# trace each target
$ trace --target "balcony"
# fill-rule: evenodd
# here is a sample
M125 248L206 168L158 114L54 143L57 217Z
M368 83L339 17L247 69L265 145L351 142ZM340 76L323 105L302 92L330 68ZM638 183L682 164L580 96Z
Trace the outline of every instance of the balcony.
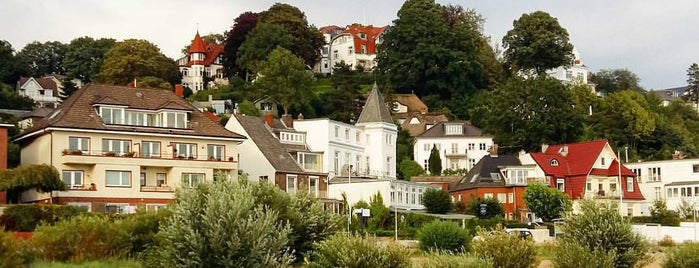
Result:
M446 149L445 152L445 156L449 158L462 158L467 156L467 150L465 149L461 150L455 149Z
M596 192L594 197L597 199L619 199L620 197L619 192L617 191L607 191L601 190L597 192Z
M169 152L163 152L146 156L140 154L136 152L88 151L76 151L64 150L62 158L64 164L81 164L85 165L110 164L117 162L124 165L151 166L195 166L203 168L220 169L237 169L237 160L233 157L229 157L225 159L211 157L207 155L176 156Z
M145 185L147 186L141 186L140 189L141 192L174 192L174 190L172 187L164 185L158 186L151 186Z

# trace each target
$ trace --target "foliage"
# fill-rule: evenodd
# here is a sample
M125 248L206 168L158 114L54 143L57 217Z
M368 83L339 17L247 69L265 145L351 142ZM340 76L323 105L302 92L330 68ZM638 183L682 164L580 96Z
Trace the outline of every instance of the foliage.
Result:
M519 236L508 234L500 225L490 231L481 228L477 228L477 236L481 239L475 239L471 244L471 250L476 254L492 260L494 267L508 268L531 267L536 267L536 248L532 240L522 240Z
M474 254L452 254L448 252L440 253L428 254L420 264L416 264L412 267L421 268L490 268L494 267L492 261L483 259Z
M424 175L425 171L422 166L416 162L407 158L403 158L403 160L399 163L398 168L398 172L400 179L406 180L409 181L411 177L417 176Z
M409 132L402 128L398 123L398 131L396 141L396 159L403 161L405 159L413 160L414 154L414 148L415 138L411 136ZM399 166L396 174L399 174L399 178L406 180L409 180L411 176L401 176L401 170ZM425 174L425 171L421 166L421 174ZM418 166L420 166L418 162Z
M666 256L666 260L663 267L668 268L698 267L699 267L699 243L693 242L686 242L676 248L671 250Z
M467 251L471 237L470 233L466 229L462 229L457 223L450 221L442 221L436 220L423 226L417 233L417 238L419 241L419 248L425 251L445 251L454 253Z
M37 262L31 265L36 268L138 268L145 267L137 261L133 260L101 260L99 261L93 261L77 263L46 262Z
M0 171L0 190L8 190L8 197L10 196L10 192L20 193L30 189L34 189L40 192L62 191L66 189L66 185L61 179L60 175L54 166L44 164L39 165L29 165L21 166L8 170Z
M658 246L665 247L675 247L676 245L675 241L668 235L665 235L662 239L657 242Z
M350 69L352 68L343 62L340 62L333 67L333 73L330 78L332 86L329 90L320 94L319 98L323 100L322 105L317 109L319 114L325 115L330 119L352 124L356 121L361 113L365 98L361 91L359 80L363 74L359 71Z
M576 113L571 104L571 91L557 79L542 75L526 79L518 76L508 79L506 83L490 91L476 97L478 105L472 108L471 112L474 117L474 124L481 127L489 133L495 135L494 142L514 153L519 150L534 151L539 150L541 143L556 144L576 142L582 133L582 116Z
M669 226L680 226L680 219L678 213L675 211L667 209L667 204L665 200L661 199L658 199L653 202L653 204L650 208L650 218L651 222L658 223L662 225Z
M240 47L246 39L248 34L255 28L258 20L258 14L249 11L241 14L234 20L234 24L231 29L227 34L224 47L223 56L223 62L224 71L229 77L238 76L243 80L249 71L250 70L245 70L236 64Z
M236 60L236 65L243 69L250 70L255 70L258 64L268 58L268 56L276 47L288 47L293 38L282 26L273 24L263 23L258 23L256 27L246 36L246 40L239 48L238 53L238 57Z
M496 228L503 223L503 218L501 217L493 217L491 218L483 218L485 219L477 218L473 218L467 221L466 224L466 229L470 230L472 233L476 233L475 232L478 227L490 230Z
M261 91L263 91L272 98L276 100L282 105L285 114L288 114L290 106L300 107L308 103L313 93L310 88L314 78L311 72L306 70L301 59L295 56L288 50L278 47L271 52L267 60L260 63L254 70L258 72L259 76L253 84Z
M20 204L7 206L3 211L3 215L0 215L0 224L3 225L5 230L10 231L34 231L39 224L52 225L62 220L65 220L73 217L79 214L79 209L73 206L59 205Z
M19 95L19 93L12 88L9 84L0 83L0 107L3 107L5 109L31 110L33 110L35 103L31 98L24 96Z
M467 205L466 210L469 214L477 216L480 219L484 219L498 217L503 217L504 213L504 209L502 206L500 201L493 197L487 198L482 198L478 197L471 200ZM481 205L485 203L486 207L485 214L481 214Z
M116 39L108 38L93 39L92 37L85 36L71 40L67 46L64 61L65 70L68 75L79 79L85 83L91 82L94 76L99 72L106 54L116 42Z
M238 106L238 113L243 114L249 116L255 116L259 117L260 115L260 110L251 102L246 99L241 102Z
M583 250L571 246L575 253L586 252L584 256L603 256L607 254L614 256L614 267L631 267L644 263L648 258L649 245L643 237L633 231L630 222L622 217L616 204L599 204L589 200L581 200L580 214L572 216L571 220L566 222L565 230L560 241L563 246L567 243L579 245ZM562 247L556 254L556 261L562 262L571 257L569 251L567 255L564 250L571 248ZM558 264L559 267L576 267L574 266Z
M178 83L181 79L178 67L174 61L163 54L157 46L145 40L132 39L128 39L117 43L106 52L100 71L97 75L97 80L103 83L118 85L126 85L135 79L141 77L151 76L160 78L172 84Z
M27 255L22 249L23 245L21 240L15 239L11 234L0 229L0 268L13 268L26 267L30 260Z
M65 71L63 63L66 52L66 45L57 41L48 41L44 43L36 41L28 44L21 50L17 53L16 57L29 71L28 75L34 77L40 77L49 74L63 74Z
M693 217L694 215L694 203L689 201L686 199L682 199L680 203L676 209L676 211L679 217L683 219L688 219Z
M136 80L136 87L141 88L157 88L169 90L173 88L173 86L163 78L152 76L146 76L142 77L138 77L134 80Z
M560 241L554 251L554 256L553 261L556 267L562 268L567 267L596 268L615 268L615 262L616 250L605 251L600 248L590 249L584 245L568 241Z
M533 212L538 217L547 222L562 216L564 212L570 210L572 206L570 199L564 194L556 189L548 187L549 186L539 183L530 183L525 189L523 196L526 205L529 211Z
M442 175L447 176L454 176L452 175L464 176L468 172L467 169L463 168L459 169L449 169L451 168L443 170Z
M640 78L633 72L627 69L604 69L592 74L589 79L592 83L596 84L595 89L599 92L606 94L610 94L619 91L627 90L642 91L644 90L640 85Z
M431 150L430 155L428 159L428 168L431 176L440 176L441 174L442 168L442 164L439 150L438 150L434 144Z
M433 188L429 188L423 193L422 202L426 209L428 213L445 214L452 209L451 198L448 192L441 189Z
M25 68L21 65L20 61L14 53L14 49L8 41L4 40L0 40L0 62L4 63L0 65L0 83L8 84L12 84L16 83L19 79L21 75L25 72ZM0 107L6 107L8 106L0 105ZM4 98L0 98L1 101Z
M395 244L382 245L371 239L366 239L356 236L348 236L345 234L336 234L323 241L320 241L315 244L311 262L308 267L409 267L409 252L404 248Z
M503 37L502 44L505 49L504 56L506 63L515 71L528 71L532 70L537 74L543 74L546 70L562 66L567 66L571 64L573 59L572 54L573 45L569 41L569 36L567 30L560 25L557 19L542 11L536 11L528 14L524 14L518 19L513 22L513 28Z
M699 103L699 66L697 63L693 63L687 70L687 77L688 77L687 81L688 85L686 91L685 98L693 103Z
M377 230L387 228L391 222L391 216L389 208L384 205L384 202L380 192L378 192L370 198L370 202L369 207L371 216L368 220L368 226L367 224L369 230Z
M72 80L69 76L62 81L61 95L60 93L59 98L63 101L64 101L69 97L76 91L78 90L77 86Z
M321 48L325 43L323 36L314 26L308 24L305 14L295 6L283 3L276 3L267 10L259 13L259 23L273 24L282 26L289 35L290 33L292 42L286 48L303 60L304 66L312 66L320 61L320 56Z

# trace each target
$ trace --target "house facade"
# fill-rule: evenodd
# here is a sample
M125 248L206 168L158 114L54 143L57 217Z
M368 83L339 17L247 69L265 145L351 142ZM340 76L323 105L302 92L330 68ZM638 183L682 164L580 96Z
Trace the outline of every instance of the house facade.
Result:
M215 83L224 84L228 83L227 78L223 71L222 54L225 46L203 40L197 32L189 48L187 55L177 60L177 64L182 75L182 85L191 89L193 93L213 85Z
M670 160L625 163L626 167L636 174L637 181L642 193L647 199L647 208L651 207L653 201L661 199L666 201L668 209L675 210L681 205L683 201L687 202L696 208L696 204L699 204L699 159L674 159ZM643 215L650 215L648 210Z
M375 57L377 52L376 48L382 41L382 35L388 26L376 27L369 25L353 24L348 26L341 32L333 36L329 43L328 50L328 61L331 73L333 67L338 63L343 62L351 67L355 69L360 68L366 71L372 71L376 65Z
M321 59L314 67L314 72L324 74L331 74L333 66L330 61L330 49L333 38L344 31L345 28L334 25L329 25L319 28L319 29L325 41L323 46L321 49Z
M244 136L227 130L207 117L192 105L171 92L160 89L136 88L91 84L77 91L57 109L14 139L21 144L21 164L49 164L57 168L67 186L67 191L54 192L50 195L28 191L21 195L21 202L50 202L84 207L89 211L127 213L141 207L150 210L164 205L175 197L175 189L181 187L192 187L198 183L237 178L239 153L237 145L245 140Z
M573 52L573 63L569 66L563 66L553 69L547 70L546 73L550 76L559 80L567 84L577 84L588 85L589 68L585 66L579 52L574 47Z
M447 122L448 120L446 116L442 113L430 113L427 106L414 94L394 94L392 111L397 123L413 137L417 137L425 131L440 122Z
M60 104L61 82L54 77L45 77L41 78L27 77L21 77L16 86L19 95L25 96L34 100L39 108L43 107L56 108Z
M440 122L435 125L430 127L416 138L414 146L414 159L418 164L422 165L425 170L429 172L428 162L432 148L435 146L440 153L440 157L443 169L449 169L456 170L461 169L470 170L483 157L489 154L488 150L493 146L493 136L485 133L481 130L467 121L452 121L450 122Z
M379 179L363 177L342 176L331 180L329 186L329 195L341 198L344 193L349 204L355 204L360 201L370 202L371 198L376 195L380 194L386 207L409 210L424 210L425 208L422 202L423 193L429 188L440 189L439 186L426 183L418 183L393 179Z
M14 126L10 124L4 124L0 123L0 171L7 169L8 161L8 155L7 157L8 149L8 129ZM7 200L6 191L0 191L0 204L6 204Z

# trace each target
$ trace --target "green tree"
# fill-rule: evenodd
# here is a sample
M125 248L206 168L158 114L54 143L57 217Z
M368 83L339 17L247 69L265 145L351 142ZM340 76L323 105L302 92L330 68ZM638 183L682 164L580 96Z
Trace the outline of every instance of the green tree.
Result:
M282 26L274 24L264 23L258 23L256 27L246 36L246 39L239 48L236 63L241 69L254 70L259 63L267 59L271 51L278 47L289 47L294 37L286 31Z
M253 12L248 11L241 14L234 20L234 24L229 32L227 32L223 54L223 62L224 72L230 77L237 76L242 79L245 79L250 70L246 70L237 64L236 62L239 55L238 53L239 49L246 39L248 34L254 29L258 21L258 14Z
M5 109L31 110L33 110L35 103L32 99L25 96L19 95L17 91L13 89L13 87L7 84L0 83L0 107L3 107Z
M25 72L22 67L23 67L19 60L16 56L14 52L15 52L12 46L8 41L4 40L0 40L0 62L3 62L0 65L0 83L10 84L11 85L17 82L22 74Z
M403 180L409 181L411 177L417 176L424 175L425 171L422 166L413 160L407 158L403 158L403 159L398 166L398 170L399 178Z
M238 112L245 115L250 116L260 116L260 110L251 102L247 100L243 100L238 106Z
M466 212L472 215L474 215L481 219L484 219L496 217L504 217L504 209L501 205L500 201L493 197L487 198L482 198L478 197L473 199L467 204L466 208ZM485 204L485 213L482 213L481 206Z
M666 201L661 199L658 199L653 202L653 204L650 208L650 218L651 222L658 223L662 225L671 226L679 226L681 221L678 212L668 209Z
M400 159L402 161L406 159L411 160L413 159L413 155L414 145L415 138L411 136L409 132L398 125L398 131L396 143L396 159ZM408 180L411 177L403 177ZM424 170L421 171L424 173ZM415 174L418 175L420 174Z
M308 24L305 14L295 6L283 3L276 3L267 10L259 13L259 23L272 24L282 26L292 37L292 41L286 49L290 50L294 54L303 60L304 66L312 66L319 62L321 49L325 42L321 33L313 26Z
M436 220L426 224L419 229L416 236L419 242L420 250L437 252L444 251L454 253L468 251L469 241L471 237L468 230L460 227L458 224L452 221L442 221Z
M571 91L558 80L547 76L538 76L524 79L517 76L511 78L504 84L489 92L480 94L474 98L479 102L471 111L474 116L474 124L480 126L487 132L495 135L494 141L508 150L515 152L519 150L532 151L537 151L542 143L555 144L575 142L581 136L583 119L581 114L576 114L571 101Z
M136 87L141 88L157 88L170 90L174 86L162 78L153 76L144 76L142 77L138 77L134 80L136 80Z
M649 245L641 235L633 231L630 222L622 217L616 204L603 204L588 200L581 200L581 213L574 215L571 220L566 222L565 231L561 237L554 261L557 267L570 267L571 262L577 259L573 256L563 255L561 249L566 249L566 243L581 246L588 252L600 252L614 255L614 267L641 267L648 258Z
M370 198L370 202L369 207L371 216L368 220L368 224L367 226L369 230L378 230L385 229L391 222L390 212L389 208L384 205L384 202L380 192L378 192Z
M421 200L426 209L427 213L445 214L449 212L452 208L451 199L449 193L441 189L433 188L428 188L423 194L422 200Z
M688 85L686 91L686 99L693 103L699 103L699 65L696 63L694 63L688 68L687 73L688 78L687 81Z
M260 63L255 69L259 76L255 81L254 84L259 90L264 92L272 98L278 101L282 106L285 114L288 114L290 107L302 107L308 103L313 94L311 90L311 86L314 80L313 74L305 68L302 60L292 54L289 50L278 47L271 52L267 60Z
M632 90L624 90L610 94L600 102L600 107L597 113L594 113L591 119L598 136L607 138L614 142L615 147L622 147L625 145L631 145L631 148L636 148L637 143L648 137L655 131L656 125L656 117L650 109L650 105L643 93Z
M64 74L65 72L63 61L66 54L66 45L57 41L48 41L44 43L36 41L28 44L21 50L16 55L19 60L29 71L29 76L38 77L48 74L56 73L57 74Z
M79 79L84 83L88 83L92 81L94 76L99 72L106 54L115 44L117 40L110 38L93 39L92 37L84 36L72 40L67 46L64 61L65 70L68 75Z
M674 268L695 267L699 267L699 243L693 242L686 242L681 245L673 249L666 255L666 260L663 266L665 268Z
M62 191L66 189L66 185L61 179L60 175L55 167L45 164L40 165L32 165L20 166L16 168L2 171L0 173L0 191L7 190L8 192L8 200L15 202L19 201L19 195L27 190L33 189L39 192L46 193L51 193L54 191Z
M171 84L175 84L180 82L181 78L177 65L174 61L163 54L157 46L145 40L129 39L116 43L106 54L97 77L98 82L116 85L125 85L140 77L145 77L150 76L160 78Z
M537 248L532 239L522 240L519 236L508 233L505 229L498 225L490 231L477 226L477 238L471 244L471 251L480 256L493 260L493 267L508 268L537 267Z
M64 101L69 97L76 91L78 90L77 86L72 80L72 78L68 77L66 77L62 82L61 94L59 96L62 101Z
M504 56L506 63L513 71L532 71L537 74L542 74L548 69L555 68L561 66L569 66L572 62L573 56L572 52L573 46L570 42L567 30L560 25L557 19L542 11L536 11L528 14L524 14L518 19L513 22L513 27L503 38L502 44L505 49Z
M410 267L410 252L404 247L391 243L385 246L380 245L379 241L363 237L344 234L335 234L326 240L317 242L314 246L312 262L307 266L313 268L340 267Z
M442 168L442 164L439 150L438 150L434 144L432 150L431 148L430 156L428 160L428 168L431 176L440 176L441 174Z
M572 206L572 203L566 195L556 189L548 187L548 186L541 183L530 183L525 189L523 197L528 210L536 214L536 216L547 222L562 216L564 212L570 210Z
M643 91L643 88L639 85L640 78L634 73L626 69L616 69L610 70L604 69L592 74L589 79L592 83L596 84L596 90L605 94L610 94L619 91L628 90Z
M356 121L361 113L362 107L365 101L364 95L360 93L359 79L362 74L360 71L352 70L351 67L343 62L334 65L332 77L330 77L332 86L329 90L318 96L322 103L318 113L324 115L331 119L352 124Z

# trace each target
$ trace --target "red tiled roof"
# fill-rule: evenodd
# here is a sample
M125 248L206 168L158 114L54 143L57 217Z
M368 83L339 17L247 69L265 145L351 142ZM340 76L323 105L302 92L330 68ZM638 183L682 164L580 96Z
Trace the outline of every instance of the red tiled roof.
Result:
M341 27L336 25L327 25L329 26L325 26L318 29L320 32L326 34L331 32L335 30L343 30L345 29Z
M366 26L358 24L354 24L347 27L340 35L347 34L353 37L354 41L354 47L355 53L362 53L361 48L364 44L366 49L366 54L376 54L376 39L380 33L382 33L388 26L379 27L375 27L371 25ZM364 38L360 38L360 33L363 33L367 36Z
M203 61L191 61L189 55L187 55L187 62L186 66L190 66L195 64L207 66L211 65L222 52L223 54L224 46L220 45L213 42L209 42L201 38L198 31L191 45L190 44L189 54L196 53L204 53L205 57Z
M200 36L198 32L197 32L195 36L189 49L189 53L204 53L206 52L205 47L203 40Z

